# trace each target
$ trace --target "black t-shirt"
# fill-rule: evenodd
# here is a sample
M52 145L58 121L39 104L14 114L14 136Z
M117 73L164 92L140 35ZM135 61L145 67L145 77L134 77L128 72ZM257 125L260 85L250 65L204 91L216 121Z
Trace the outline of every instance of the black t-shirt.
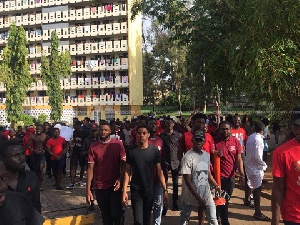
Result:
M0 206L0 225L42 225L44 221L44 218L36 211L31 202L26 196L20 193L7 191L4 205Z
M16 191L23 194L30 199L33 205L38 212L41 213L40 191L40 186L38 180L38 179L35 173L31 171L23 170L24 171L20 171L19 174L18 183ZM10 188L9 186L9 190L12 191L14 191Z
M73 133L73 139L74 145L73 152L76 153L80 153L81 149L82 149L82 145L84 141L89 135L89 133L88 132L83 130L81 131L76 131L76 129Z
M156 164L161 162L160 161L160 153L157 147L150 145L145 149L140 149L139 147L129 150L129 151L126 157L126 163L131 165L132 171L132 177L130 185L131 189L133 189L141 192L142 195L153 195L153 170Z

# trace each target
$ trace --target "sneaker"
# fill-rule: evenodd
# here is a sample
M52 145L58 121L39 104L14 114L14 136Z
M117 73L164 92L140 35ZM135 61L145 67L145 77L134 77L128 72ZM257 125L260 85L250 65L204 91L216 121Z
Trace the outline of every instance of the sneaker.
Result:
M65 188L68 189L74 189L75 188L75 184L70 184Z
M61 186L57 186L56 189L57 190L64 190Z
M80 182L76 183L77 186L82 186L80 187L84 186L82 181L78 181Z

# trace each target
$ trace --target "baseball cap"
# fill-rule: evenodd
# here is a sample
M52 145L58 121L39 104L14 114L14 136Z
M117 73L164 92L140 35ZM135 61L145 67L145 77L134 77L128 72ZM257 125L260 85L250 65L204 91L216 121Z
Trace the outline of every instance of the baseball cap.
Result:
M291 119L291 124L293 124L300 125L300 106L298 106L292 110Z
M205 139L205 135L203 131L198 130L197 132L196 130L193 136L193 137L196 141L203 142Z

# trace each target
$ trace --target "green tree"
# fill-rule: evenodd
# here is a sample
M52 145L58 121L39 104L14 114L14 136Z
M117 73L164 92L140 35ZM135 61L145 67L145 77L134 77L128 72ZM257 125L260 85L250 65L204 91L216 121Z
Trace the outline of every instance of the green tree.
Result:
M28 51L27 47L28 43L25 31L23 27L17 27L14 23L10 27L8 35L8 41L4 49L3 56L3 60L1 65L0 72L1 76L3 75L3 80L6 85L6 110L8 121L12 123L13 126L20 118L23 113L23 109L22 105L27 93L29 87L33 80L30 74L30 70L27 58L28 56Z
M43 81L47 86L47 93L49 97L49 105L51 106L51 110L50 119L56 121L61 119L63 108L62 103L63 105L63 93L60 84L60 79L69 76L71 73L71 57L68 51L60 53L58 49L59 47L59 40L57 35L54 30L51 34L51 52L50 57L42 56L41 63L42 63L41 68L41 77Z

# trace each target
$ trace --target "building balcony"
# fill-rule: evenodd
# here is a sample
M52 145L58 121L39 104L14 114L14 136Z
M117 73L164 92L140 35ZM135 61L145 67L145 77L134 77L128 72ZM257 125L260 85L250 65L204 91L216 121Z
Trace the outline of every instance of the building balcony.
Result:
M46 30L37 29L29 31L26 31L26 35L29 42L37 42L50 40L52 31L56 31L57 34L60 39L66 39L82 37L94 37L111 35L118 34L126 34L128 29L127 30L127 25L126 21L121 23L112 23L110 24L78 26L79 27L72 26L69 28L61 28ZM2 31L0 34L0 44L6 44L8 36L8 31ZM121 41L126 41L125 39Z
M60 22L65 21L80 21L88 19L110 17L127 16L127 8L126 4L118 3L109 3L108 5L95 7L93 6L87 6L82 9L73 9L62 11L38 13L33 12L29 13L22 11L17 14L12 15L11 11L12 12L17 13L18 10L29 9L38 10L39 7L54 5L68 4L71 0L64 4L62 0L38 0L30 1L29 4L21 4L27 1L25 0L21 0L20 2L10 1L0 2L0 13L4 16L0 16L0 28L4 28L9 27L11 23L15 22L17 26L22 25L40 25L42 20L43 24ZM39 1L38 3L35 1Z

